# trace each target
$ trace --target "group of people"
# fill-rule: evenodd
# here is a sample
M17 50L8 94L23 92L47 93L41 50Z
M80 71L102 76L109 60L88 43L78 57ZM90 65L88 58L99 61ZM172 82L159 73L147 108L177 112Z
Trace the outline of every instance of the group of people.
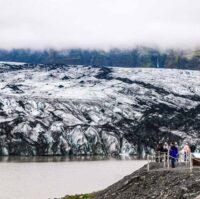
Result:
M169 158L171 162L171 167L174 168L175 168L177 162L179 158L179 151L181 151L182 150L184 154L184 161L187 161L188 154L195 151L195 149L194 147L189 145L190 144L186 142L181 150L181 148L180 148L176 142L173 142L169 145L166 141L163 145L163 143L159 143L156 149L156 152L158 156L157 161L162 161L163 158L162 158L164 154L169 155ZM165 156L166 158L168 157L166 156Z

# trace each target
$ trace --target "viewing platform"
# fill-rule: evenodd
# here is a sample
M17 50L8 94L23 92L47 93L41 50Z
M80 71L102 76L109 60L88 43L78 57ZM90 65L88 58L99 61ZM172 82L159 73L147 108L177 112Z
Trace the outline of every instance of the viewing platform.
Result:
M154 170L168 170L183 171L188 170L192 171L194 169L200 169L200 153L179 153L177 157L175 158L169 155L169 151L168 153L164 153L160 152L154 155L147 155L147 162L148 160L147 167L147 171ZM172 159L175 159L175 168L172 168L172 163L171 165ZM150 164L153 163L155 164ZM152 165L154 166L149 166Z

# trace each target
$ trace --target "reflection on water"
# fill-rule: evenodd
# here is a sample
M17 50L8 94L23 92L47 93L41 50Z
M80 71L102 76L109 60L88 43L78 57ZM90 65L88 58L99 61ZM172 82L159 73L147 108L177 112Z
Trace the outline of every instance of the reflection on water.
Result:
M110 185L143 166L147 162L143 160L122 160L106 157L99 156L89 157L85 156L75 157L62 157L58 156L50 157L0 157L0 199L38 199L57 198L68 195L79 193L86 193L101 190ZM121 159L128 159L131 157L121 156ZM135 159L132 156L131 159Z
M0 162L58 162L75 161L90 161L113 160L111 159L118 160L138 160L138 158L137 156L121 155L119 156L114 157L108 156L0 156Z

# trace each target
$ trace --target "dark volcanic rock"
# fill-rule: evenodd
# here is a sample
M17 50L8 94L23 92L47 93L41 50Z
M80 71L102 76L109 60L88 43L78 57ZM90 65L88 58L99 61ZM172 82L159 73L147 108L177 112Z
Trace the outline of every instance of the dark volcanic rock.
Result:
M108 75L110 75L112 71L112 69L105 67L101 67L103 68L100 68L99 72L96 76L97 79L105 79L109 80L113 78L112 77Z
M69 77L65 75L66 76L62 77L62 80L69 80L70 78Z
M123 179L104 190L98 193L92 199L145 199L149 198L164 199L170 199L174 198L179 199L193 199L200 195L200 170L198 169L191 172L188 170L172 170L174 169L160 171L156 170L148 172L146 170L146 166L130 175L123 178Z

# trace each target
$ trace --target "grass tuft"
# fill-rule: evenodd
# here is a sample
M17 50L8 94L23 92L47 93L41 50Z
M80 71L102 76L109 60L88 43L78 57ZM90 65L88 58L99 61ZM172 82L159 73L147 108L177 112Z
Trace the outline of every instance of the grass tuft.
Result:
M96 193L94 191L93 193L85 194L81 194L70 196L66 196L62 199L88 199L95 196Z

